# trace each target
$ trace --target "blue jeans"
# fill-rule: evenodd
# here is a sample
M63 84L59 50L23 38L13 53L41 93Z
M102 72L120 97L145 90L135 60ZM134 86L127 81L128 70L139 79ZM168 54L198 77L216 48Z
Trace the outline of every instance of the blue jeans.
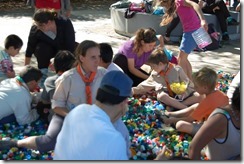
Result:
M14 114L12 114L10 115L5 117L1 119L0 120L0 125L3 124L14 122L16 121L16 118Z

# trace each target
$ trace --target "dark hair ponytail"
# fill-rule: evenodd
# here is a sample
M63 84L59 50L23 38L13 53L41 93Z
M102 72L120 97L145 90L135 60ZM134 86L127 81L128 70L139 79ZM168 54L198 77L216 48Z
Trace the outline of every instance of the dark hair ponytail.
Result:
M156 31L152 28L140 28L142 29L138 29L136 33L135 40L134 38L134 43L133 52L138 53L140 49L142 46L141 40L142 41L144 41L144 43L152 43L157 41L158 40L156 36Z
M58 17L58 13L53 9L39 9L34 13L33 18L33 19L35 22L42 23L46 23L50 20L53 20Z

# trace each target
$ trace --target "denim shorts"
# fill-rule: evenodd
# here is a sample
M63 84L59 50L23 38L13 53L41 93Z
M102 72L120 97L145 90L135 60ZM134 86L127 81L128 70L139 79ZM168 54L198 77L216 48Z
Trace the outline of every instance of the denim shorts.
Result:
M181 42L180 47L179 49L184 52L188 54L190 54L192 50L193 51L197 46L197 45L193 37L192 38L192 33L197 30L193 30L195 31L185 32L184 31Z

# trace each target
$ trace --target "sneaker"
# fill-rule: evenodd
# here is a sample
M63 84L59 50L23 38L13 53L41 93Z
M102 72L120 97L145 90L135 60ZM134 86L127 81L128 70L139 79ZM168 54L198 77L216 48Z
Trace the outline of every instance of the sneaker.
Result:
M13 140L7 140L9 141L6 140L2 141L1 139L0 144L0 151L8 149L11 149L13 147L17 147L17 141Z
M164 36L164 40L165 42L169 42L170 41L170 37Z
M235 25L239 25L239 21L238 23L233 17L232 19L228 20L228 25L230 26Z
M170 37L163 36L165 37L163 37L164 39L164 43L169 44L173 44L173 43L170 39Z
M229 39L229 35L228 34L224 34L222 37L223 42L224 41L228 41Z

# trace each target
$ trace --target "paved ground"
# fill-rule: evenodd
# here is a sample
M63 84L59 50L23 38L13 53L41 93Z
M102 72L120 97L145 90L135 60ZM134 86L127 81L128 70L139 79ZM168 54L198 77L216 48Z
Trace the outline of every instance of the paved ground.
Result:
M75 7L71 17L76 33L76 41L80 42L86 39L90 39L99 42L106 42L110 43L113 47L114 52L116 52L118 48L123 42L129 38L120 35L114 32L111 22L110 16L109 5L98 5L96 6L85 6ZM197 70L204 66L210 66L217 71L222 70L229 73L237 73L240 68L241 44L239 39L235 41L231 41L230 44L226 45L219 49L214 51L200 52L194 52L189 55L189 59L193 67L193 71ZM8 35L12 33L19 35L23 39L24 43L23 47L20 54L13 59L15 66L16 73L24 64L24 52L26 48L27 41L28 35L32 21L33 9L26 9L24 10L4 11L0 11L0 49L4 48L3 47L4 38ZM167 45L168 49L178 52L178 45ZM34 57L32 59L32 64L36 66L36 61Z
M75 7L71 17L73 22L76 33L76 41L80 42L86 39L91 39L98 42L106 42L110 43L113 47L114 52L116 52L118 48L125 40L129 38L116 34L113 29L111 24L109 8L108 6L102 6L90 7L84 6L82 7ZM240 68L241 51L241 44L240 39L236 41L231 41L229 45L225 45L221 48L215 51L201 52L194 52L188 57L191 63L194 71L204 66L210 66L217 71L222 70L229 73L237 73ZM24 52L26 48L27 41L28 35L32 22L32 18L33 10L29 9L27 10L6 12L0 9L0 49L3 49L4 40L6 36L13 33L18 35L24 40L24 45L22 49L20 54L13 59L15 66L16 73L24 64ZM167 48L178 52L178 46L167 45ZM32 58L32 64L36 66L36 62L35 58Z

